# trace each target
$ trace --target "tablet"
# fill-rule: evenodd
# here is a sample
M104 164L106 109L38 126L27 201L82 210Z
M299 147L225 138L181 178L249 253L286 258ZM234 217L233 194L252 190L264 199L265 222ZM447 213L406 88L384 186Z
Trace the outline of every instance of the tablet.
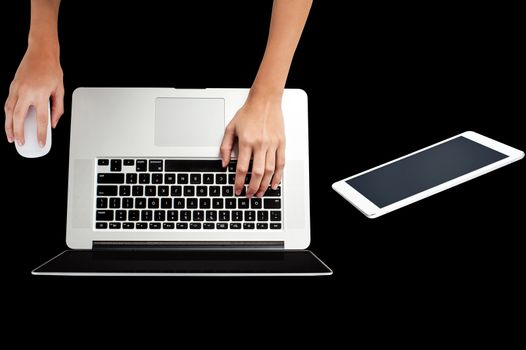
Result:
M521 151L474 132L468 131L387 163L334 183L331 187L369 218L375 218L382 215L420 200L521 159L525 154Z

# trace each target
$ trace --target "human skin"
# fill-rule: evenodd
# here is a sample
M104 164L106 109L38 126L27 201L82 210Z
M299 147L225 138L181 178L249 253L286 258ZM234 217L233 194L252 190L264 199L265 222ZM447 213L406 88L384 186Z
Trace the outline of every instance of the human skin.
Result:
M223 167L230 162L232 150L237 141L239 150L237 162L235 186L236 196L241 193L251 158L253 159L252 174L247 190L247 197L257 196L262 197L269 185L276 189L281 180L285 163L285 139L283 117L281 105L285 85L292 60L312 4L312 0L274 0L267 44L264 55L246 101L225 129L224 137L220 149ZM51 98L51 124L54 129L64 111L63 106L64 91L57 26L60 0L31 0L31 22L28 40L28 47L11 84L9 94L5 104L5 131L9 143L16 142L20 145L24 145L24 120L30 105L35 107L37 114L37 139L42 148L45 144L47 127L47 104Z

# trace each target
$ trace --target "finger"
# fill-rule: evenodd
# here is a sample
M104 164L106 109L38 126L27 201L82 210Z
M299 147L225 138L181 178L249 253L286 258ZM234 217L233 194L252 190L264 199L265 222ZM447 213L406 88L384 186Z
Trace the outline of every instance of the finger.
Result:
M30 105L28 100L20 97L17 101L14 109L13 118L14 137L18 145L22 145L25 143L24 132L24 122Z
M5 130L7 138L9 143L13 143L14 141L13 120L13 115L14 109L16 102L16 98L14 97L10 94L7 100L6 101L4 108L5 114Z
M265 162L267 149L262 147L259 148L254 151L254 162L253 160L251 179L249 185L247 189L247 197L252 197L258 190L260 186L263 176L265 172Z
M35 105L36 112L37 134L38 143L41 148L45 147L46 141L47 132L48 118L48 104L47 100L44 100Z
M275 170L276 149L272 148L267 151L266 155L265 166L265 170L264 175L261 181L260 186L256 194L257 197L262 197L268 188L269 185Z
M272 180L271 187L275 190L281 182L284 168L285 164L285 147L286 146L282 145L277 149L276 153L276 157L275 172Z
M51 99L52 99L51 112L51 124L54 129L56 127L61 116L63 115L64 111L64 90L61 86L56 92L52 94Z
M234 145L235 139L235 134L233 126L229 124L225 129L224 135L220 148L220 152L222 160L222 167L226 167L230 161L231 157L231 153Z
M250 145L240 142L239 147L238 157L236 170L235 187L235 194L239 196L242 192L251 157L252 153L252 150Z

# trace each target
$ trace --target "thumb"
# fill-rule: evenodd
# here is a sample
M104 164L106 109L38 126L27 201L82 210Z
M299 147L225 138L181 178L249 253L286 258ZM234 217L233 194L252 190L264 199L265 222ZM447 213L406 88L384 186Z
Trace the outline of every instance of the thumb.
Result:
M222 160L222 167L226 167L230 161L232 149L235 141L235 133L234 128L230 123L225 129L225 131L223 139L220 148L220 152Z

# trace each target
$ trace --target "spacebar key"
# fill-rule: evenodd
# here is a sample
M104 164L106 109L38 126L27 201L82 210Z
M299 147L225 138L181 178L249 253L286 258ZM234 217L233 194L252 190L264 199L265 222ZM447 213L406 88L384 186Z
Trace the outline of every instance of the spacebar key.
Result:
M227 170L224 168L222 166L221 160L179 160L171 159L169 160L165 160L165 171L168 172L223 172Z

